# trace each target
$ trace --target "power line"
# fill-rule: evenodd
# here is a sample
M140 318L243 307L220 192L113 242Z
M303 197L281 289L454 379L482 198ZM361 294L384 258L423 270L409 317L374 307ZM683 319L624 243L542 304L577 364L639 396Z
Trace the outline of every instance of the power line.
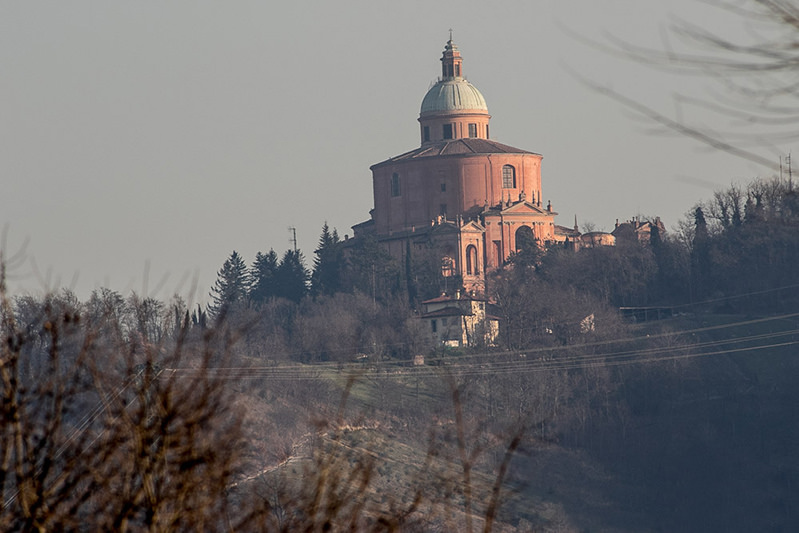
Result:
M799 328L782 331L718 340L709 340L674 346L662 346L596 353L587 353L579 349L608 343L587 344L546 350L551 352L566 351L568 355L532 358L526 353L503 352L505 357L515 355L519 360L501 361L502 356L491 353L481 354L488 360L468 361L455 355L437 360L450 371L492 373L546 371L629 364L637 364L749 351L754 351L797 344L799 339L767 344L764 341L799 335ZM328 377L332 371L349 375L375 375L366 370L335 364L319 365L296 365L248 367L222 367L203 369L171 369L173 377L182 378L308 380ZM376 374L384 377L409 375L418 377L424 375L437 375L442 372L428 367L411 369L390 364L385 367L386 372ZM679 332L685 334L751 324L797 316L797 313L764 319L757 319ZM655 340L665 334L647 338L636 337L620 341L609 341L615 344L645 340ZM754 342L760 343L752 346L703 351L712 347L737 345Z
M577 357L585 357L586 349L653 341L658 339L683 337L708 332L754 325L789 319L799 318L799 313L789 313L770 317L752 319L685 330L679 330L641 336L636 336L563 346L547 347L539 347L530 349L483 352L474 354L442 356L436 358L436 362L452 365L457 364L467 364L470 360L481 359L478 364L486 364L484 359L495 360L510 356L518 356L523 353L526 358L536 355L564 360L563 352L578 353ZM180 368L168 369L178 377L191 377L196 378L207 377L209 372L213 374L250 374L250 377L257 377L262 374L272 377L311 379L326 371L342 369L343 363L328 362L326 363L258 366L216 367L204 369ZM782 332L734 338L730 340L710 340L699 343L681 344L675 347L667 346L660 348L637 348L628 352L590 353L590 357L608 357L624 353L649 353L653 350L659 351L688 348L735 342L744 342L775 335L786 335L799 333L799 329ZM386 368L412 364L409 359L386 364Z

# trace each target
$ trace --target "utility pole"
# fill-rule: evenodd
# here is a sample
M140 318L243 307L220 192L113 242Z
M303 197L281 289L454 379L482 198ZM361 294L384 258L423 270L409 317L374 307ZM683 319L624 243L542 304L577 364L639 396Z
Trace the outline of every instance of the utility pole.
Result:
M295 255L298 251L297 243L296 228L292 226L289 226L288 229L292 234L292 237L290 238L290 242L293 242L293 249L295 253Z
M790 153L784 157L785 166L788 175L787 179L788 191L791 192L792 190L792 178L791 157ZM783 157L780 157L780 184L782 184L784 179L783 170Z

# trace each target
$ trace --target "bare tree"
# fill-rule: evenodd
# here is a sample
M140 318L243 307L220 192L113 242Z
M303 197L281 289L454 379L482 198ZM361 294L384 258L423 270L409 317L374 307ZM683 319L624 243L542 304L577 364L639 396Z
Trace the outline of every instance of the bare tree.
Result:
M102 333L81 315L80 307L63 298L46 297L35 312L33 302L23 301L28 312L27 324L20 322L6 294L0 290L0 330L3 340L0 350L0 529L8 531L37 531L89 529L123 531L217 530L241 525L247 515L230 518L232 503L228 488L237 469L240 445L239 413L234 410L222 378L205 372L213 354L224 351L226 344L212 333L194 340L185 322L177 337L154 343L144 334L132 343L119 321L122 317L109 318L109 313L95 324L105 327ZM197 371L180 376L168 370L184 365Z
M674 95L675 113L666 113L644 104L637 98L591 81L585 81L591 87L633 111L676 133L692 138L706 145L776 171L780 169L780 160L776 155L785 155L778 146L799 140L799 22L799 3L791 0L703 0L704 4L715 7L717 15L738 23L729 31L716 31L683 18L675 18L669 25L662 48L643 47L609 35L604 42L591 42L592 46L598 47L612 54L636 61L649 68L662 69L671 73L698 76L712 82L709 92L700 95L679 93ZM705 118L701 121L687 118L695 115L694 110L700 110ZM771 152L774 156L764 155L764 150Z

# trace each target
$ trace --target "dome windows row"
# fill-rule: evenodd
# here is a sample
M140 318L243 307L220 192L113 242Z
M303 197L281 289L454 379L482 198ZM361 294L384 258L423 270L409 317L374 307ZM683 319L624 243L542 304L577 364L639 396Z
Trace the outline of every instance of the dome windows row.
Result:
M463 135L463 123L453 122L441 123L441 135L440 139L433 138L433 134L430 125L424 125L422 128L423 143L435 142L439 140L454 140L460 138L479 138L484 125L484 134L483 138L489 139L489 127L487 123L485 125L474 122L466 124L466 135Z

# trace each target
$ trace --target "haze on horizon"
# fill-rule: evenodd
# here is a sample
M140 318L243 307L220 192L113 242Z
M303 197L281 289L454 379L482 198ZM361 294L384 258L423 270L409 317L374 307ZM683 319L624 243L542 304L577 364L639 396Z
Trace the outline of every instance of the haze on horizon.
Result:
M673 93L704 91L708 80L661 73L586 45L573 35L601 41L609 35L644 46L664 47L665 29L674 16L703 24L710 19L719 31L737 31L736 20L708 16L713 8L688 0L644 4L628 0L563 2L509 2L491 6L475 1L381 3L361 1L267 4L250 0L226 4L180 0L166 4L71 2L38 2L8 2L0 6L0 98L4 104L0 132L0 225L6 258L21 250L25 260L8 271L11 291L20 292L70 286L82 299L99 286L160 296L178 292L204 301L222 261L235 249L250 263L258 251L289 249L292 226L309 264L324 221L344 236L353 225L367 219L372 205L370 165L417 147L420 99L439 73L439 57L451 29L464 58L465 75L485 95L492 118L492 139L542 154L544 201L551 200L560 224L588 223L610 231L615 220L641 215L660 216L671 229L692 206L718 189L771 171L673 135L656 135L657 128L579 82L579 75L667 113L674 109ZM777 162L780 153L762 151Z

